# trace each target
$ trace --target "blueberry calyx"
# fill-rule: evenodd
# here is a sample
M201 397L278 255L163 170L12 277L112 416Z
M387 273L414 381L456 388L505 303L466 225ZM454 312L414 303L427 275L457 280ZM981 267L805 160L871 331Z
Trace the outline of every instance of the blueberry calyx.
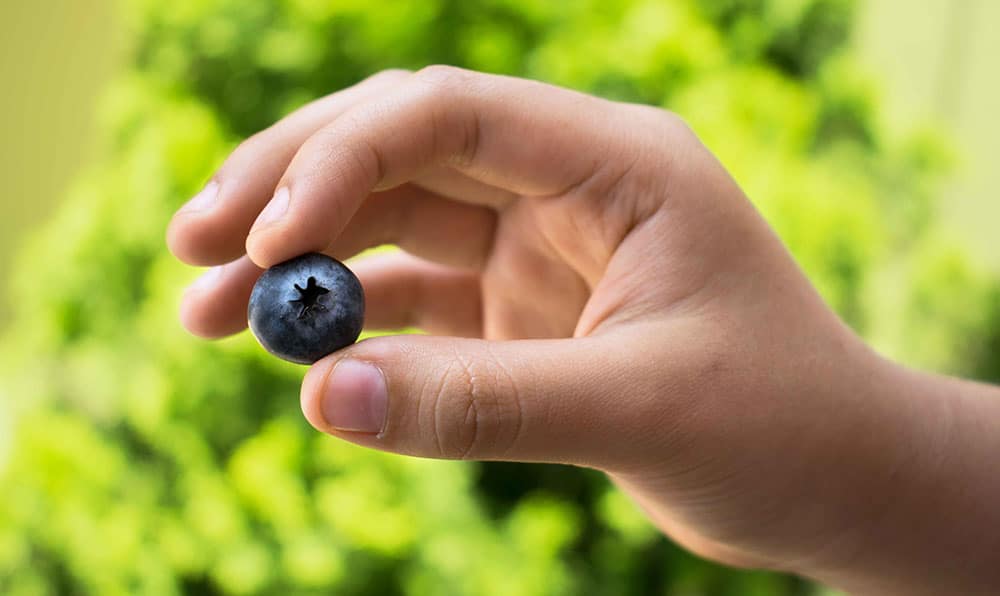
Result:
M297 319L303 319L314 311L326 311L327 309L319 300L320 296L327 294L331 291L318 285L316 281L315 277L310 276L305 289L298 284L294 284L295 289L300 293L299 298L289 301L290 303L300 305L300 310Z

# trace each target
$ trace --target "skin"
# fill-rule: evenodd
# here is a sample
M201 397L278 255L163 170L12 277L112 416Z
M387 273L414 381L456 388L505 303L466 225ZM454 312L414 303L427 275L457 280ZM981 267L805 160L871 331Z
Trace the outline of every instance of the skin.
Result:
M181 321L197 336L220 337L243 330L250 287L262 269L310 250L345 259L369 247L393 242L404 250L351 263L367 293L367 328L422 327L430 336L388 336L363 341L317 362L304 377L301 398L304 415L317 429L362 446L421 457L568 463L602 470L637 502L662 531L697 554L730 565L791 571L860 594L985 594L1000 591L1000 478L994 461L1000 450L1000 389L912 371L876 355L828 308L736 183L677 115L649 107L617 103L534 82L437 66L414 73L389 71L308 105L239 145L197 200L176 213L167 235L170 248L183 262L215 266L184 295Z

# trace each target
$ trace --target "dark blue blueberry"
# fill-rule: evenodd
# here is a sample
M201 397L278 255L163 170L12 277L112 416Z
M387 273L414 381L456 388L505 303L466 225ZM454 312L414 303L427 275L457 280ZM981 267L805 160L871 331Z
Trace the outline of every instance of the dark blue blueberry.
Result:
M249 326L261 345L277 357L300 364L311 364L331 353L355 342L362 329L364 314L364 295L362 287L355 275L339 261L322 254L310 253L271 267L263 273L253 288L248 307Z

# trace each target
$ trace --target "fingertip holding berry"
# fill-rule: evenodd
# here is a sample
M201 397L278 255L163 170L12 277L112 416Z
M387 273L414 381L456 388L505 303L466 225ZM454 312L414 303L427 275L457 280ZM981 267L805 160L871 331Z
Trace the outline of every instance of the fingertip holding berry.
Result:
M363 324L365 306L363 289L357 277L342 263L323 254L309 253L271 267L260 276L252 291L248 308L249 327L260 344L274 356L299 364L312 364L331 353L354 343L360 334Z

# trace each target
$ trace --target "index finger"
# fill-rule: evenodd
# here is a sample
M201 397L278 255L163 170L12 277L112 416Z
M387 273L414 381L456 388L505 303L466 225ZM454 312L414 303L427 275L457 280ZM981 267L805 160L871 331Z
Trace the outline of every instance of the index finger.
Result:
M635 151L623 111L614 103L572 91L521 79L476 73L455 68L435 66L420 71L386 95L360 103L306 140L282 177L274 197L260 215L247 237L247 254L262 268L306 252L325 249L339 234L370 191L389 188L414 179L433 166L445 164L479 181L526 196L558 196L595 179L616 180L631 162L626 154Z

